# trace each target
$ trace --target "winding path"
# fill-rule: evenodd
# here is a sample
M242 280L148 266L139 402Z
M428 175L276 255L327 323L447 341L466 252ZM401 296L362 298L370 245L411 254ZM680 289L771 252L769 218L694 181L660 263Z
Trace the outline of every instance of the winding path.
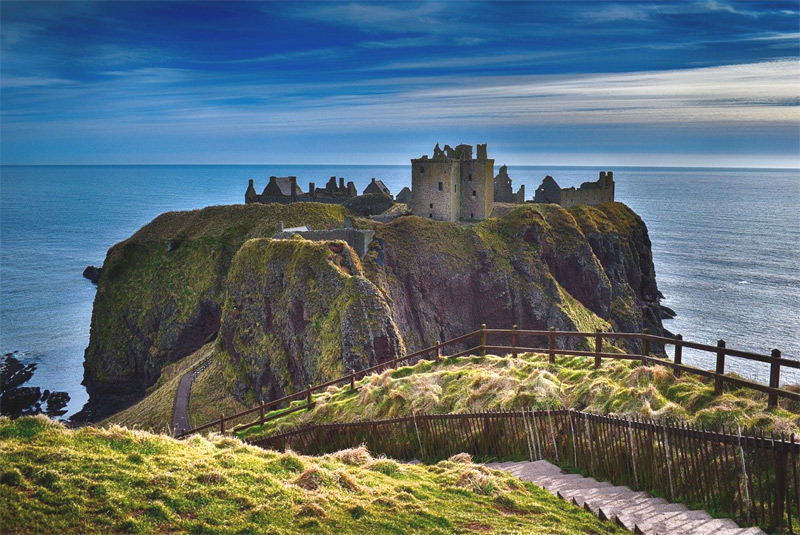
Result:
M211 364L211 358L209 357L185 373L181 378L176 394L173 411L172 424L173 433L177 436L183 431L191 429L191 426L189 422L188 411L189 398L193 381Z
M709 535L766 535L758 527L742 528L730 519L714 519L705 510L689 510L684 504L670 503L661 498L655 498L644 492L636 492L625 486L616 486L577 474L564 473L560 468L546 461L518 462L488 463L488 467L507 471L516 476L540 486L552 493L592 512L603 520L614 520L620 525L633 532L648 535L684 534Z

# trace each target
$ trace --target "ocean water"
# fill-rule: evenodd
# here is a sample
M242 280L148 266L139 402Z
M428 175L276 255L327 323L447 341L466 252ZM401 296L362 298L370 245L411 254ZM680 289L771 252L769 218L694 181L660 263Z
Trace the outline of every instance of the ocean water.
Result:
M83 352L88 342L94 286L80 275L87 265L102 265L107 249L165 211L196 209L210 205L242 203L248 178L256 179L256 190L264 189L269 175L296 175L304 191L310 181L323 186L330 176L342 176L362 190L373 176L383 180L394 194L410 183L410 166L3 166L0 170L0 351L19 351L20 360L39 364L31 384L70 393L69 415L78 411L88 398L81 383ZM762 353L778 348L790 359L800 356L800 170L653 168L615 168L616 198L632 207L648 224L659 288L665 296L663 303L678 312L677 318L664 322L667 328L691 340L711 344L723 338L729 347ZM553 176L563 188L597 178L599 168L524 166L508 166L516 187L525 183L528 199L546 174ZM744 376L766 382L769 373L766 365L728 358L729 368ZM684 361L712 369L713 357L686 351ZM800 374L783 371L783 383L800 383Z

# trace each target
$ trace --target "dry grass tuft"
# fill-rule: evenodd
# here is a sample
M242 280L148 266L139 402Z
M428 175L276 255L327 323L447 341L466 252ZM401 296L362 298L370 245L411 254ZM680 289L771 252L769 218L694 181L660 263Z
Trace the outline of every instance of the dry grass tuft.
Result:
M304 470L293 482L294 484L306 490L317 490L327 478L323 470L315 467Z
M347 471L341 469L333 472L332 477L335 483L343 489L350 492L358 493L362 492L363 489Z
M475 469L470 469L461 473L455 483L456 487L467 489L477 494L490 495L496 490L495 482L491 476Z
M312 503L306 503L301 506L297 509L296 516L300 517L321 518L326 518L327 514L324 509L320 506L316 504Z
M358 466L362 466L372 461L373 458L367 448L363 445L356 448L352 448L341 450L330 455L333 458L349 465Z
M455 463L463 463L472 464L472 456L467 453L459 453L449 457L448 461Z

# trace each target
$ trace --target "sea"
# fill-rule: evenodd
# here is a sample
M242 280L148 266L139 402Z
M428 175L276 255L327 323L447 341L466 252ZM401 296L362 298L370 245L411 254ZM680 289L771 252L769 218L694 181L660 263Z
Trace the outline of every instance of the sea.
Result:
M323 186L332 175L354 181L360 192L373 177L381 179L394 194L410 184L410 166L294 165L140 165L132 166L0 166L0 352L16 352L20 361L37 363L37 371L29 384L70 393L67 417L79 410L88 399L82 382L84 350L88 343L92 305L96 290L81 274L87 265L101 266L108 248L126 238L161 213L243 202L248 179L254 179L257 191L265 187L269 176L295 175L304 191L310 181ZM662 303L677 312L677 318L665 321L665 327L689 340L712 345L724 338L728 347L765 354L777 347L786 358L800 359L800 169L656 168L614 167L617 200L630 206L648 225L658 285L664 296ZM515 188L524 183L529 199L545 175L552 175L563 188L598 179L599 167L508 166ZM768 382L769 365L728 357L727 368L751 379ZM714 356L686 350L683 361L711 370ZM794 370L782 369L782 384L800 384L800 375Z

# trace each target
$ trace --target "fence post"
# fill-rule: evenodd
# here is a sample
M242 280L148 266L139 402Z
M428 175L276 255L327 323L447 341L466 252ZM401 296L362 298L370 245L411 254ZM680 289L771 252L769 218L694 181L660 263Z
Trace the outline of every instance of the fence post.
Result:
M481 327L481 355L484 356L486 355L486 324L482 324Z
M649 334L649 329L645 328L642 333L642 365L648 366L648 359L650 351L649 344L649 340L647 337Z
M221 434L225 434L226 431L225 426L225 420L224 413L221 413L220 422L220 428Z
M555 327L550 326L549 329L549 364L555 364Z
M436 347L435 360L437 363L441 362L442 358L441 353L441 347L440 342L438 339L436 342Z
M263 404L259 407L259 412L260 416L259 421L260 419L260 425L264 426L263 425L265 422L265 408Z
M596 329L595 342L595 360L594 365L595 369L599 369L601 366L601 357L600 353L602 352L602 341L601 332L600 328Z
M682 344L679 342L683 339L681 334L676 334L675 337L676 341L675 345L675 349L674 364L682 364ZM674 369L674 374L676 377L680 377L681 371L679 368Z
M517 344L517 334L516 332L518 328L516 324L512 326L511 342L512 350L512 357L516 359L518 355L516 350Z
M775 454L776 467L775 478L775 499L773 513L774 517L772 525L775 529L774 533L782 533L784 510L784 503L786 499L788 467L787 464L787 453L784 449L786 445L781 435L781 450L776 449ZM777 443L776 437L773 434L773 444Z
M722 375L724 375L725 357L725 350L726 344L724 340L718 340L717 345L718 350L717 351L715 383L715 395L721 395L723 388L723 382Z
M769 386L772 388L779 388L780 374L780 364L779 360L781 356L781 352L777 349L773 349L771 355L773 359L770 364L770 381ZM777 393L770 392L768 396L768 407L773 407L777 406Z
M311 410L312 406L312 385L309 384L307 390L307 410Z
M350 380L350 385L351 391L355 389L355 370L353 369L351 369Z

